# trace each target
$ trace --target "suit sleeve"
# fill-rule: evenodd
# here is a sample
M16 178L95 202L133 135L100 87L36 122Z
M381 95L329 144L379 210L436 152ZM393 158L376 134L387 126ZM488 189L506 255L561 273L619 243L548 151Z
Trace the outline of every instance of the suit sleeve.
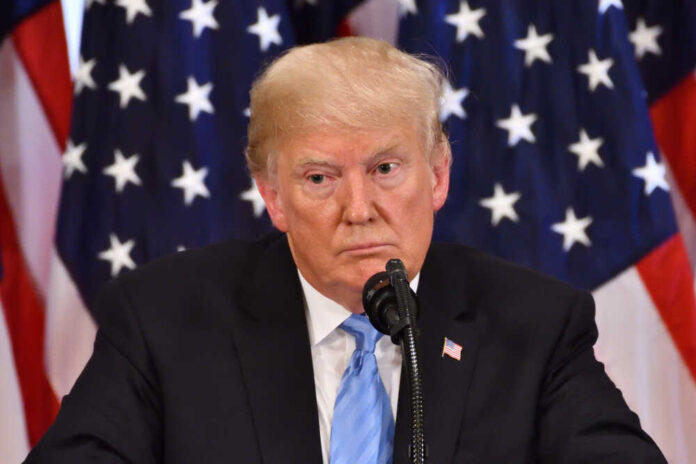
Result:
M101 292L95 307L95 314L99 326L92 356L69 394L64 397L56 421L26 459L25 464L54 463L152 463L161 462L161 402L155 373L139 323L119 282L114 280Z
M594 303L590 293L580 292L571 306L565 324L550 360L539 404L539 459L545 463L588 463L592 462L613 463L666 463L665 459L653 441L641 428L638 417L627 406L621 393L607 375L602 364L594 356L593 346L597 339L597 330L594 320Z

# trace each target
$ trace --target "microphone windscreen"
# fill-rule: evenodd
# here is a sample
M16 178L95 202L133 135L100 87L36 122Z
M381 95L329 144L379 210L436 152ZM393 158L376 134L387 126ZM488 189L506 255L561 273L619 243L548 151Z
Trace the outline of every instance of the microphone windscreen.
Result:
M389 321L385 315L390 306L396 309L396 297L393 288L390 283L387 272L380 272L370 277L366 282L363 289L363 307L370 321L374 327L382 333L389 334Z

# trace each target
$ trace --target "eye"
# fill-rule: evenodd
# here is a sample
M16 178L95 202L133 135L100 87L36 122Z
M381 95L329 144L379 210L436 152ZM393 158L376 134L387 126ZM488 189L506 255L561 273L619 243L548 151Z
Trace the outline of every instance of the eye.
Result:
M390 173L397 167L397 163L382 163L377 166L377 173L385 175Z
M312 183L317 185L323 183L324 179L325 181L325 176L321 174L312 174L308 176L308 178Z

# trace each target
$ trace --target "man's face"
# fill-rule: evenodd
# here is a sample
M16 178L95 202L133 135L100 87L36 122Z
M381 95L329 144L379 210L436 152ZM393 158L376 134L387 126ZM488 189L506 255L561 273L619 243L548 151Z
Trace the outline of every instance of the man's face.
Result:
M432 165L424 152L418 132L411 127L399 125L386 129L351 132L335 130L324 130L308 135L285 138L278 151L275 175L268 179L256 178L273 224L287 235L294 260L305 279L321 293L355 312L362 312L361 297L364 283L373 274L383 270L388 259L399 258L404 262L410 279L419 272L431 240L434 212L441 208L446 198L449 179L448 159L443 156L435 156Z

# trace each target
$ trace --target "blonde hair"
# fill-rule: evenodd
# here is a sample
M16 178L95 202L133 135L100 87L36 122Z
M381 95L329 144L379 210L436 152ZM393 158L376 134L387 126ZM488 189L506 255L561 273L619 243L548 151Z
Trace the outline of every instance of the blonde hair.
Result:
M411 124L414 129L420 131L425 152L431 162L434 151L451 159L450 146L439 119L439 108L442 91L446 79L440 68L433 63L401 51L386 42L362 37L350 37L319 44L294 47L270 64L252 84L247 148L245 152L248 168L252 175L270 175L282 136L301 134L323 128L350 130L379 129L399 123Z

